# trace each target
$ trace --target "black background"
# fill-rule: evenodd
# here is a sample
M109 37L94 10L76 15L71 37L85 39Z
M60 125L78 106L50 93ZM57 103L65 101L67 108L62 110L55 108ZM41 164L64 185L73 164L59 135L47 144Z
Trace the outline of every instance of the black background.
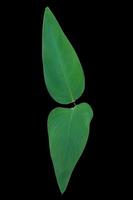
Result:
M121 19L117 14L117 9L116 4L105 4L95 2L62 0L34 0L32 1L22 1L12 2L4 6L4 12L3 16L4 22L4 35L5 37L3 51L5 53L4 62L4 93L5 101L4 114L6 121L4 128L5 136L3 154L6 153L4 165L5 173L3 172L5 177L3 185L6 185L7 191L9 191L5 193L18 198L23 197L42 199L65 199L78 197L83 199L87 198L94 199L96 196L107 199L117 193L121 175L119 169L120 149L119 138L118 115L114 115L114 108L119 113L119 101L116 96L120 93L121 86L118 79L119 67L119 53L118 46L121 45L119 41L121 37L118 30L121 23ZM50 111L59 105L49 96L44 82L42 61L41 54L41 39L43 15L46 6L49 6L59 22L66 35L74 47L80 59L85 73L86 83L85 92L77 102L87 102L92 106L94 113L94 118L91 124L90 137L84 152L74 171L67 189L62 197L57 185L49 152L47 128L47 117Z

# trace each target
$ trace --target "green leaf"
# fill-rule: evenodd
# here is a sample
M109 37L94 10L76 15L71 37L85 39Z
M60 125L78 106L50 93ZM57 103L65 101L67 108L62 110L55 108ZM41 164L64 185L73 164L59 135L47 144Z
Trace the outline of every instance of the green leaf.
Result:
M52 13L49 8L46 8L44 16L43 26L42 39L42 53L43 67L45 80L47 88L52 98L59 103L63 104L67 104L73 102L80 97L84 90L85 84L84 74L82 68L82 67L74 49L63 32L61 28L56 19Z
M91 120L93 116L93 112L90 106L86 103L82 103L72 108L62 108L60 107L55 109L49 114L48 121L48 128L49 140L50 152L58 184L61 192L63 193L65 190L67 186L73 170L83 151L85 147L89 134L89 129Z

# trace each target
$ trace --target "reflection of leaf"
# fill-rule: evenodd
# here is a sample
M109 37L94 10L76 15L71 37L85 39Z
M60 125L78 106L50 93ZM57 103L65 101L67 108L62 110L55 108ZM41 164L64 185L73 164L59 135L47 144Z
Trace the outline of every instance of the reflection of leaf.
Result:
M80 97L84 90L85 84L84 74L79 60L77 56L75 51L63 32L60 26L52 13L49 8L46 8L43 25L42 42L42 52L43 66L44 76L47 88L49 92L53 99L59 103L64 104L68 104L73 102ZM82 153L85 147L88 138L89 132L89 128L90 124L93 114L91 107L86 103L82 103L72 108L63 108L59 107L51 111L48 118L48 129L50 152L51 156L57 180L60 190L62 193L65 191L74 168Z
M89 133L89 125L93 115L92 109L90 107L87 103L82 103L70 109L68 108L57 108L52 111L51 112L48 118L48 126L49 142L51 155L57 180L60 189L62 193L64 192L66 188L73 170L83 151L87 141Z
M47 88L50 94L58 103L65 104L71 103L80 97L84 90L84 76L82 68L79 60L72 46L66 37L56 19L48 7L46 9L44 17L43 31L42 38L42 54L44 70L44 75Z

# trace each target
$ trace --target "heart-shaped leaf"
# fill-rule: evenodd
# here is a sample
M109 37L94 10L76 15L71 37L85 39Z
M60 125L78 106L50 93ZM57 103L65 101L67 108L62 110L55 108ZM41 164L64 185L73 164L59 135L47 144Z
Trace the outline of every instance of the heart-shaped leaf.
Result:
M48 119L48 125L49 143L51 156L55 172L55 173L59 187L62 193L64 192L67 186L73 170L83 151L85 147L89 134L89 129L91 120L93 116L93 112L90 106L86 103L82 103L72 108L62 108L60 107L55 109L50 112Z
M73 102L80 97L84 90L85 85L84 74L79 60L74 49L63 32L61 28L56 19L52 13L49 8L46 8L44 18L43 24L42 41L42 51L43 67L45 80L48 91L55 101L62 104L67 104Z

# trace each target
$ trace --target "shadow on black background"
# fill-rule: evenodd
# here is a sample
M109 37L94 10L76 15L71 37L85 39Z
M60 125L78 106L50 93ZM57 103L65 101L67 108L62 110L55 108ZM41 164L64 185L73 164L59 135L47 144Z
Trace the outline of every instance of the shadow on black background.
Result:
M31 198L35 197L38 199L65 199L78 197L84 199L93 199L97 196L108 199L107 196L113 195L117 190L117 184L119 177L119 170L117 166L118 159L117 155L114 151L117 142L114 142L115 133L114 128L117 123L117 117L112 119L113 113L112 104L116 106L118 102L113 93L114 88L119 90L119 86L113 86L117 78L117 70L113 67L117 49L117 42L114 47L114 44L117 39L117 29L110 6L94 3L84 2L86 1L54 0L49 1L41 0L27 1L18 1L11 10L10 5L6 7L5 15L9 12L9 16L5 21L5 26L7 37L7 56L5 60L5 65L9 68L5 78L7 82L5 86L7 93L7 115L10 122L5 127L8 131L9 136L6 136L6 144L4 152L7 153L6 159L8 163L5 168L7 173L7 177L5 181L9 188L9 194L16 196L18 198L24 196ZM43 15L46 6L49 6L58 20L66 35L74 47L81 61L85 75L86 81L86 86L84 94L76 103L84 102L88 102L92 107L94 111L94 118L91 124L90 137L84 152L74 171L67 189L62 197L57 185L49 152L47 128L47 116L52 109L59 106L49 95L46 88L43 77L43 70L41 56L41 35ZM109 185L112 180L113 185Z

